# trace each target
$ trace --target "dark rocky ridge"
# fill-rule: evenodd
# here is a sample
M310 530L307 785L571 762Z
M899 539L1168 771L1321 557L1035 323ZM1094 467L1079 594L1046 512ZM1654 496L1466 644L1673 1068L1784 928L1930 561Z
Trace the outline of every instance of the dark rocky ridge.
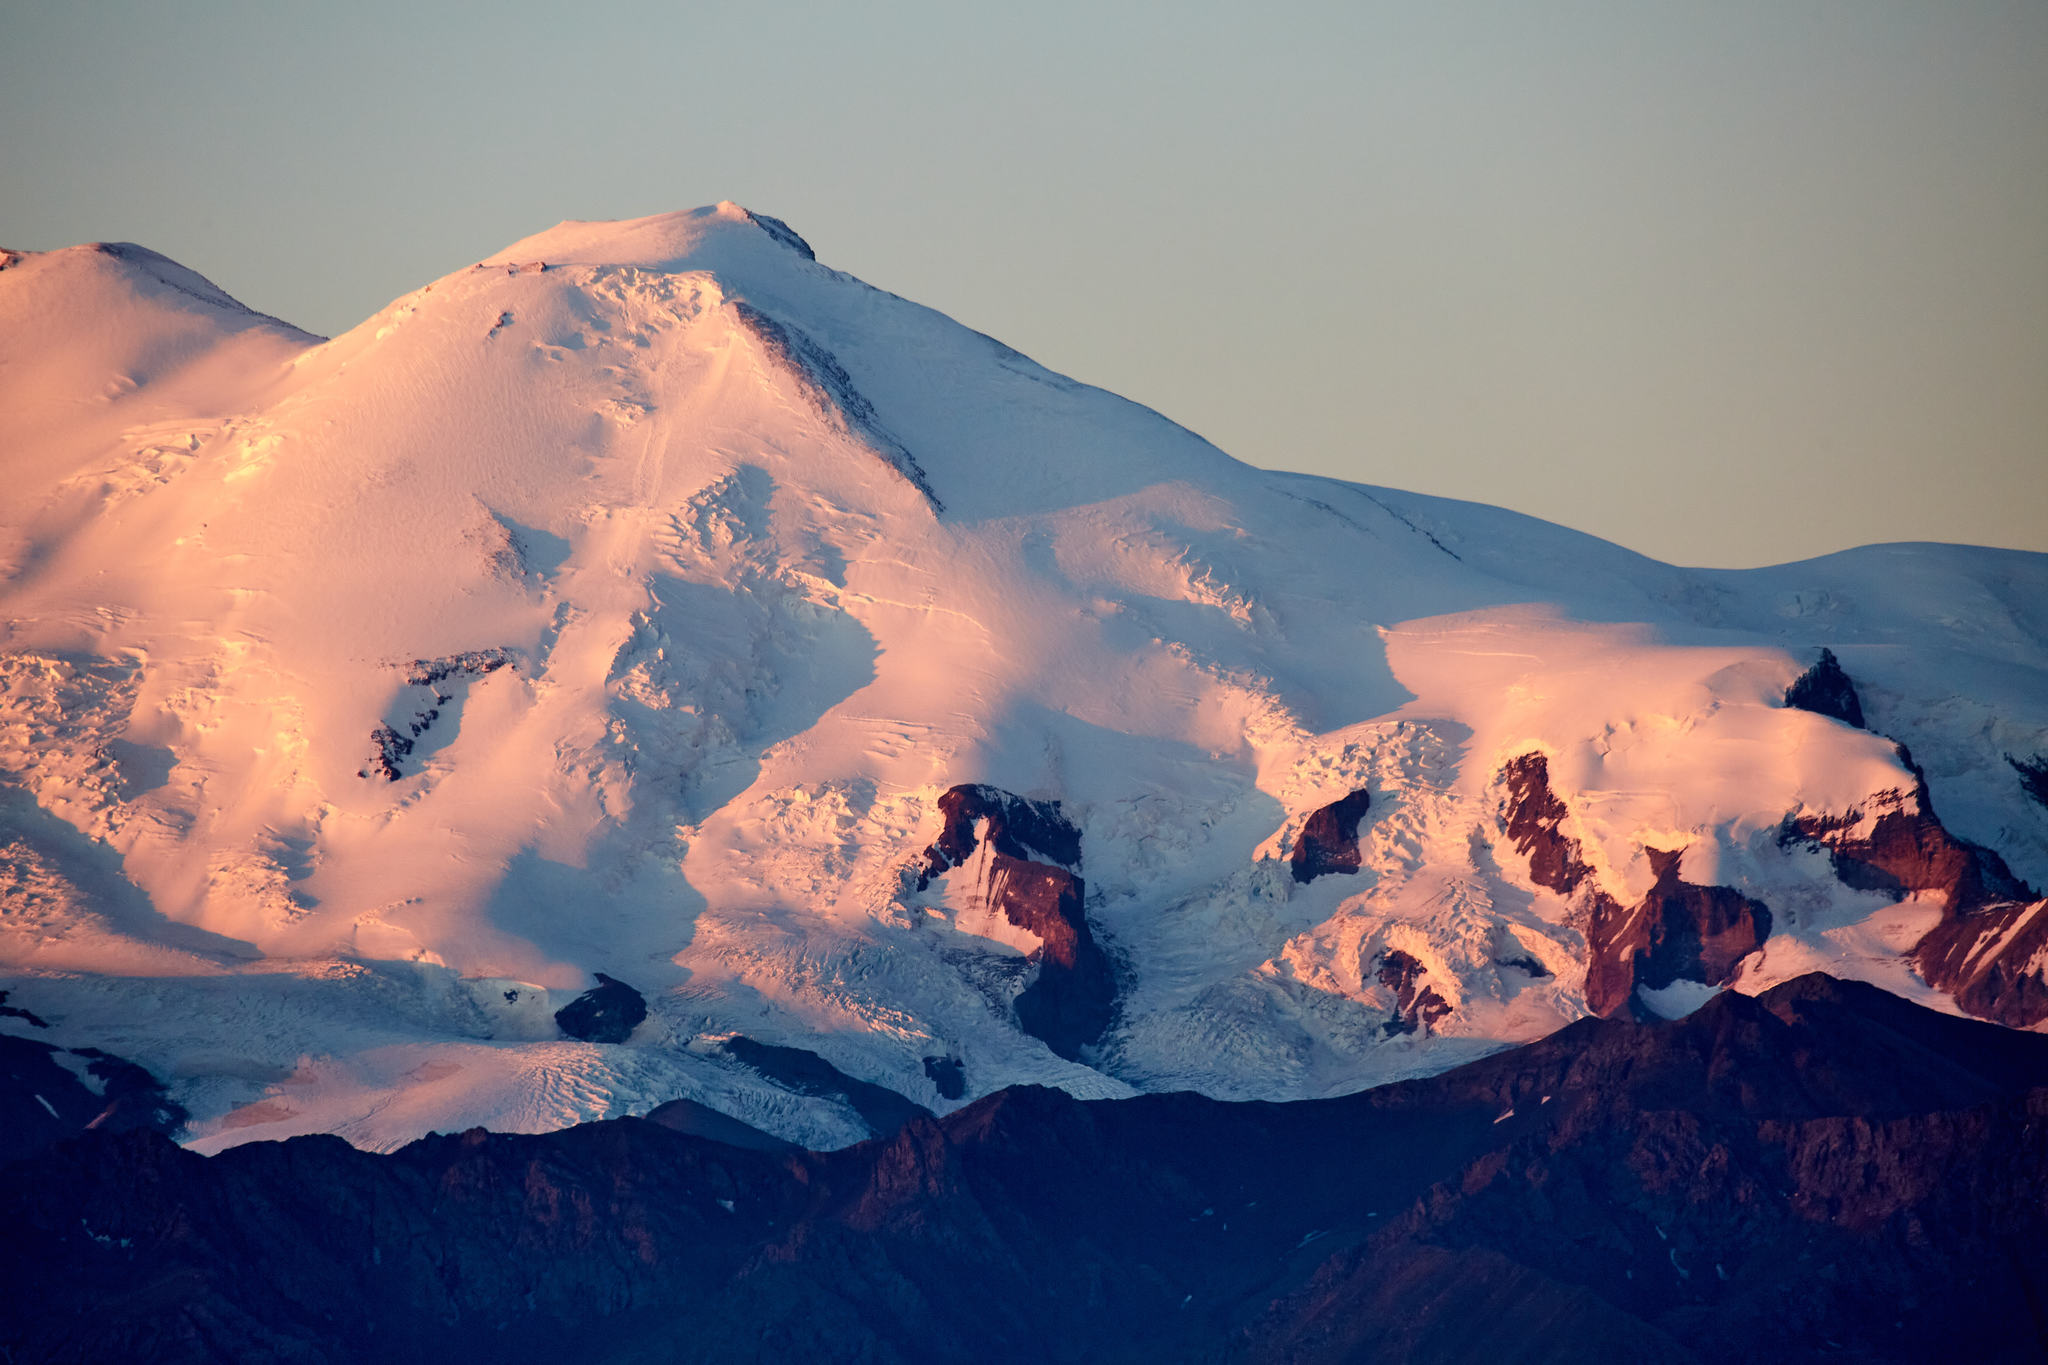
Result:
M1547 756L1530 752L1510 761L1502 771L1509 795L1504 812L1506 829L1518 852L1529 859L1531 880L1567 898L1594 877L1592 868L1584 861L1578 842L1561 832L1569 811L1549 786Z
M1042 942L1035 954L1037 974L1014 1001L1019 1026L1071 1061L1099 1040L1114 1019L1117 986L1110 960L1094 937L1086 917L1080 831L1060 813L1058 802L1037 802L991 786L972 784L951 787L938 801L944 824L917 871L917 890L926 890L935 878L966 863L978 847L976 826L981 823L988 846L986 897L1011 923L1035 935Z
M865 442L882 461L917 489L934 516L943 513L945 507L916 457L883 425L871 402L860 392L836 356L804 332L773 317L742 299L731 304L743 327L795 381L820 417ZM766 225L776 220L754 220L780 241L781 237ZM778 224L797 244L802 242L786 226Z
M118 1132L139 1129L170 1135L182 1128L188 1116L146 1069L95 1048L67 1049L21 1037L0 1034L0 1164L37 1152L64 1138L88 1131ZM79 1059L68 1066L58 1061L60 1055ZM20 1016L39 1023L24 1010ZM78 1072L93 1079L90 1085Z
M1561 831L1568 809L1549 787L1547 757L1537 752L1514 758L1503 771L1509 795L1505 811L1507 831L1518 851L1529 858L1531 880L1567 898L1580 896L1586 917L1587 957L1585 995L1588 1010L1602 1018L1632 1008L1638 986L1659 990L1681 980L1719 986L1732 980L1739 963L1768 937L1772 918L1767 907L1728 888L1697 886L1678 877L1683 851L1644 850L1658 879L1640 904L1626 908L1600 888L1576 840Z
M1867 986L1808 976L1753 999L1726 993L1673 1024L1587 1019L1537 1043L1434 1077L1325 1102L1228 1104L1183 1094L1090 1104L1034 1087L999 1092L943 1120L919 1119L891 1138L827 1154L753 1152L628 1119L541 1135L432 1137L386 1157L315 1137L197 1157L150 1133L86 1134L0 1172L0 1346L13 1361L480 1360L545 1352L589 1361L950 1360L1577 1361L2038 1360L2048 1337L2039 1312L2048 1263L2048 1039L1923 1010Z
M816 261L815 252L805 239L781 219L748 209L741 209L747 218L779 243L797 252L806 259Z
M2013 873L1995 851L1954 837L1938 819L1923 773L1904 746L1897 746L1900 760L1914 776L1913 790L1880 792L1864 808L1839 815L1788 818L1779 842L1827 849L1835 875L1847 885L1900 898L1915 892L1937 892L1944 898L1941 920L1913 947L1912 958L1926 980L1973 1014L2022 1028L2048 1018L2048 979L2029 964L2048 947L2048 903ZM1854 832L1868 817L1871 827L1867 835Z
M514 664L518 656L512 650L504 648L490 648L462 652L455 655L431 659L415 658L405 665L407 684L438 689L439 683L452 677L481 677ZM439 700L444 702L449 699L442 695Z
M1359 789L1313 812L1306 820L1290 856L1293 879L1298 883L1305 883L1327 873L1355 874L1361 866L1361 854L1358 845L1358 826L1370 807L1370 791Z
M1784 700L1786 705L1832 718L1859 729L1865 728L1865 718L1854 685L1831 650L1822 647L1818 661L1799 676L1787 689Z

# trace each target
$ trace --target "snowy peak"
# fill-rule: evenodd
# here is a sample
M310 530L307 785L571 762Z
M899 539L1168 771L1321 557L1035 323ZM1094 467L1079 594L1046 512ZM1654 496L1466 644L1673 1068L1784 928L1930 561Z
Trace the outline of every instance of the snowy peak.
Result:
M1893 742L1909 743L1956 848L1994 848L2018 882L2048 883L2048 812L2022 784L2048 763L2048 558L1915 546L1743 574L1689 572L1497 509L1249 468L1150 410L1052 373L955 321L824 267L785 225L730 204L618 223L565 223L412 292L327 344L262 320L150 252L12 255L0 276L9 483L0 530L0 988L154 1067L214 1056L181 1094L206 1145L327 1130L376 1146L471 1123L540 1128L685 1098L815 1145L863 1136L857 1114L734 1062L721 1037L792 1049L936 1109L1021 1081L1101 1096L1177 1088L1272 1099L1327 1094L1451 1064L1594 1013L1675 1012L1724 987L1753 991L1821 964L2022 1024L2048 1018L2037 902L1945 903L1900 850L1935 847L1928 821L1881 828L1880 794L1914 787ZM599 972L629 983L647 1010L623 1041L565 1033L556 1016ZM1797 680L1823 646L1866 728ZM1886 881L1837 875L1856 859L1899 865Z
M551 265L623 266L659 273L729 270L754 265L771 269L797 261L815 262L815 254L803 238L779 219L755 213L729 201L717 205L626 220L567 220L506 247L483 262L486 266L537 263Z
M0 251L0 399L13 425L26 413L54 405L113 401L168 379L230 342L241 340L239 364L249 368L259 352L280 356L316 343L317 338L245 306L203 276L155 252L130 243L96 243L43 252Z
M82 313L88 303L105 303L108 293L126 289L137 301L170 307L196 305L234 315L235 319L282 328L302 337L308 335L279 320L246 307L204 276L155 251L129 242L96 242L44 252L0 250L0 273L10 277L0 283L11 303L21 296L14 291L40 290L50 306L65 303Z
M256 403L318 339L241 304L202 276L146 248L125 243L99 243L46 252L0 252L0 475L9 491L0 504L0 582L100 520L108 502L160 484L167 471L184 469L232 412Z

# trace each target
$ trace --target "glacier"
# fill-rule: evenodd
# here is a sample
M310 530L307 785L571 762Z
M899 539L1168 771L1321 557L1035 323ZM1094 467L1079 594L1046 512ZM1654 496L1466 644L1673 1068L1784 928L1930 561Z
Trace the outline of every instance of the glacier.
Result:
M2048 749L2048 556L1950 545L1881 545L1754 571L1683 569L1505 509L1245 466L1157 413L1045 369L995 340L824 265L787 224L729 204L622 223L563 223L425 286L329 341L250 311L192 272L133 245L0 254L0 781L0 987L63 1042L107 1048L167 1079L198 1150L318 1131L386 1151L433 1130L540 1131L689 1099L811 1148L845 1145L873 1131L843 1094L795 1086L737 1060L732 1039L803 1050L941 1114L1007 1085L1038 1082L1087 1099L1182 1089L1235 1100L1323 1097L1444 1069L1600 1012L1684 1013L1725 987L1752 994L1815 969L2029 1028L2048 1018L2048 813L2024 780ZM1066 939L1114 998L1077 1045L1024 1025ZM553 1018L603 973L645 995L647 1017L622 1044L574 1039ZM1824 649L1853 684L1864 726L1785 703ZM1356 850L1296 877L1311 822L1338 806L1356 816ZM1005 830L1055 808L1079 854L1047 849ZM967 854L932 863L961 789L998 792L951 836ZM1543 797L1510 780L1542 758Z

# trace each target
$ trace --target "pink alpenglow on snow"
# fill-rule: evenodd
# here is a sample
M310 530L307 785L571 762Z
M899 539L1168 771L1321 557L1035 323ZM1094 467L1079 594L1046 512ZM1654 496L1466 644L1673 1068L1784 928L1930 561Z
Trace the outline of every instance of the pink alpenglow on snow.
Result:
M0 256L0 548L1 988L71 1041L106 1048L164 1077L199 1150L314 1131L385 1149L438 1129L542 1130L684 1100L814 1148L866 1137L851 1085L879 1085L940 1113L1021 1081L1095 1098L1176 1089L1267 1100L1329 1095L1448 1067L1592 1014L1671 1014L1823 968L1951 1010L2033 1027L2047 1015L2048 810L2026 786L2048 747L2048 558L1958 546L1886 545L1754 572L1684 570L1493 507L1250 468L1166 419L826 266L786 223L725 204L623 223L565 223L452 272L327 342L253 313L164 257L128 245ZM746 1064L733 1038L814 1054L849 1084L809 1087ZM575 1037L557 1019L607 981L635 996Z

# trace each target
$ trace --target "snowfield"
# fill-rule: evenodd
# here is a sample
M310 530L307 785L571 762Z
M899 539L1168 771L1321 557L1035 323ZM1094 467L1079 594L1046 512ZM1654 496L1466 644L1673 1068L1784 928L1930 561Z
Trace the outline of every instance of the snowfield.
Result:
M1588 1011L1588 963L1672 887L1721 888L1767 933L1728 970L1638 978L1628 1008L1676 1015L1728 984L1749 993L1817 968L1958 1009L1914 952L1938 923L1991 914L1969 970L1996 961L2005 1021L2034 1024L2048 955L2026 906L2048 882L2048 811L2021 779L2048 749L2048 556L1941 545L1883 545L1755 572L1683 570L1502 509L1250 468L1149 410L1045 370L994 340L822 265L786 225L728 204L627 223L565 223L426 286L329 342L248 311L192 272L130 245L0 255L0 989L51 1024L48 1040L108 1049L168 1078L201 1150L319 1130L383 1150L435 1129L542 1130L689 1097L807 1146L844 1145L870 1131L849 1103L736 1061L728 1037L801 1048L940 1112L1019 1081L1093 1097L1189 1087L1228 1099L1324 1096L1434 1070L1549 1032ZM1052 941L1005 910L1007 888L1058 862L1030 846L1004 864L989 820L974 825L975 856L918 886L947 791L970 783L1032 799L1079 832L1086 935L1114 971L1114 1021L1071 1057L1019 1025L1018 998L1054 968ZM1917 778L1942 826L2028 883L1984 910L1900 874L1844 874L1840 841L1884 838L1884 793L1912 804ZM651 1013L624 1044L564 1038L552 1016L604 971L642 992ZM1352 870L1299 879L1292 861L1317 810L1367 791ZM1867 729L1784 703L1824 647L1853 681ZM1505 768L1534 753L1564 814L1517 842ZM1797 820L1832 820L1829 847L1787 834Z

